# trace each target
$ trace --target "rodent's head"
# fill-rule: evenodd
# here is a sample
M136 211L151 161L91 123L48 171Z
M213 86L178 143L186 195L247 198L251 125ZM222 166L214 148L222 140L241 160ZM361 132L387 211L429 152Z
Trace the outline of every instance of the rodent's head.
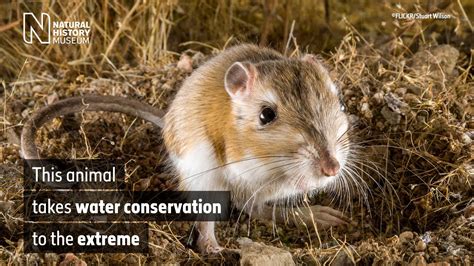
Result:
M317 60L313 55L307 55L300 59L290 59L260 62L255 64L248 62L236 62L227 70L225 78L225 88L231 99L235 124L238 133L233 139L231 145L236 145L245 151L244 157L260 158L274 167L270 169L283 169L288 183L298 190L307 191L322 187L339 176L347 157L349 140L347 135L349 124L338 92L327 71ZM280 168L277 165L285 165Z

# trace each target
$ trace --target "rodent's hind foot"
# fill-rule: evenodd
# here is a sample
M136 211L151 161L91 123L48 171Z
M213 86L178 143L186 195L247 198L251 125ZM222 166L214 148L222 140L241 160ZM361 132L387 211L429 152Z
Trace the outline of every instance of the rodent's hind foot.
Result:
M200 253L205 254L212 254L219 253L224 249L219 246L218 242L217 242L214 230L215 222L209 221L211 222L206 222L197 222L196 228L198 229L196 231L195 246Z
M219 245L215 239L216 238L210 238L205 236L199 235L198 240L197 238L196 246L199 252L203 254L212 254L219 253L225 249Z

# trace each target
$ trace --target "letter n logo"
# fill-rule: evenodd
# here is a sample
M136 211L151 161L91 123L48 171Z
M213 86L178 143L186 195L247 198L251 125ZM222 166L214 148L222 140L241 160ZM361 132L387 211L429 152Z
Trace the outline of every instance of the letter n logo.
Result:
M31 44L33 43L33 36L35 36L38 41L42 44L50 44L50 16L45 13L41 13L41 17L39 21L34 14L30 12L25 12L27 13L23 13L23 38L26 43Z

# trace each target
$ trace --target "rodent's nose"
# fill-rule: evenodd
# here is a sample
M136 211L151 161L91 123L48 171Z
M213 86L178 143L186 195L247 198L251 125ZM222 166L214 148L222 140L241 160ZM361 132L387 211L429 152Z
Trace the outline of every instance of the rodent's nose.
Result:
M327 156L320 161L320 167L321 171L324 176L336 176L340 168L340 165L336 158L334 156L328 155L330 156Z

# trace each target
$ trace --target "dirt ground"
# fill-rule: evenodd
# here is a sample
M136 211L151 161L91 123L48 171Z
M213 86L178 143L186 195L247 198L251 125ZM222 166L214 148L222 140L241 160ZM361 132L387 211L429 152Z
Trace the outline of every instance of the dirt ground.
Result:
M360 128L355 137L365 139L366 143L362 148L375 163L381 161L385 163L364 170L378 182L368 182L372 197L366 205L355 192L348 202L339 202L335 206L344 209L359 225L319 232L319 237L311 226L297 227L253 220L244 215L237 221L238 214L228 223L219 223L217 231L218 238L228 248L238 249L238 237L245 237L290 251L296 263L347 263L354 262L379 265L388 263L420 265L433 262L470 265L474 255L474 212L472 202L472 120L468 119L472 110L472 70L466 69L469 58L451 46L436 46L404 59L413 66L407 70L407 77L396 79L388 69L400 67L400 57L388 62L376 63L388 68L384 71L371 65L370 58L375 52L364 47L356 48L356 37L350 34L345 42L327 62L338 79L353 123L358 123ZM83 76L70 76L66 73L41 73L36 79L17 83L4 100L9 121L14 125L2 137L2 189L0 197L1 222L1 259L15 263L56 262L64 260L64 255L48 254L21 254L22 188L18 136L22 121L33 111L44 105L69 96L84 94L112 94L136 98L160 108L165 108L183 80L189 74L172 63L162 67L121 68L108 78L94 79ZM44 156L59 158L119 158L133 161L129 170L135 172L129 184L134 190L147 189L157 190L174 186L162 163L166 155L162 148L160 131L149 124L124 115L103 113L87 113L64 119L56 119L42 129L37 140ZM77 254L79 258L90 263L166 263L235 262L239 257L238 253L229 252L219 256L203 257L187 247L192 224L184 222L169 223L152 223L150 230L150 254ZM438 81L438 75L417 77L427 80L432 87L409 84L409 71L431 71L429 55L419 53L437 53L433 58L446 76L444 80ZM206 57L199 53L192 55L196 68ZM327 196L322 195L314 201L326 202ZM345 49L355 49L350 59ZM412 143L405 143L409 130ZM412 178L423 179L424 187ZM419 147L418 141L431 142ZM346 62L355 59L350 69ZM445 146L431 148L439 142ZM353 80L360 70L363 74ZM439 122L440 128L432 129ZM443 95L448 90L452 95ZM442 157L445 152L451 155Z
M0 261L8 265L63 264L85 262L91 265L126 264L236 264L241 256L237 250L243 237L290 252L296 264L364 265L474 265L474 180L473 151L474 125L473 116L474 84L473 77L474 43L473 34L466 29L449 39L435 30L421 34L380 36L374 42L348 25L347 33L332 51L322 56L341 92L354 129L351 138L361 159L354 170L366 187L353 183L353 190L345 196L322 194L311 200L315 204L330 205L345 212L357 225L316 231L313 225L286 225L252 219L236 211L229 222L218 223L217 239L229 250L209 257L196 253L190 246L192 222L150 222L150 254L24 254L22 243L23 202L22 197L22 165L19 150L19 136L23 123L35 110L69 96L92 94L125 96L140 100L161 109L166 109L180 85L192 70L182 67L177 56L169 63L155 65L121 66L103 73L100 78L78 71L57 70L39 65L15 82L3 84L1 93L3 125L0 137ZM35 140L43 156L55 158L118 158L128 162L129 188L135 190L159 190L173 188L174 184L164 162L167 155L163 148L160 129L150 124L125 115L105 113L85 113L54 120L43 127ZM193 51L186 51L195 69L213 54ZM407 25L405 30L409 31L417 25Z

